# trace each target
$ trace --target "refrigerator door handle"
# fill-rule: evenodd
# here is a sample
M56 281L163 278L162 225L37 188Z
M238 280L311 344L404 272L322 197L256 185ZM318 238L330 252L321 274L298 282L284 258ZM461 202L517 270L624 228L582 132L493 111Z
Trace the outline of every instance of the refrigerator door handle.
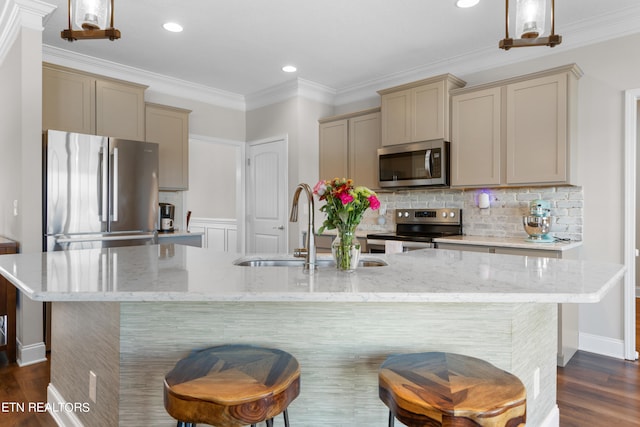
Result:
M108 214L108 171L108 151L104 147L101 151L101 159L100 164L101 174L100 172L101 179L100 188L101 186L100 193L101 205L100 214L102 222L108 222L109 219Z
M118 180L119 173L118 172L118 148L114 146L113 151L113 175L112 177L113 181L113 185L112 189L113 193L112 212L112 221L118 221L118 200L119 196L118 189L119 189Z

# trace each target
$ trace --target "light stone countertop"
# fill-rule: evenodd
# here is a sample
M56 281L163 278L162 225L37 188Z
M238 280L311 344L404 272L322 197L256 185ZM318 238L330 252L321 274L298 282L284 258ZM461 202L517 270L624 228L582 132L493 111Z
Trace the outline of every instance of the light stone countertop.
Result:
M584 303L597 302L623 277L625 267L618 264L432 249L389 255L362 255L366 258L384 259L389 265L380 267L359 267L355 273L341 272L332 267L320 267L313 276L303 272L301 267L243 267L232 264L239 255L180 245L149 245L144 246L11 255L0 256L0 272L29 298L40 301L141 301L344 302L560 302ZM265 256L261 258L291 258L287 256Z
M543 243L535 243L526 241L526 237L519 238L513 237L470 236L464 235L459 236L452 236L433 239L437 243L444 243L479 246L495 246L512 248L540 250L563 251L573 249L582 245L582 241L562 241Z

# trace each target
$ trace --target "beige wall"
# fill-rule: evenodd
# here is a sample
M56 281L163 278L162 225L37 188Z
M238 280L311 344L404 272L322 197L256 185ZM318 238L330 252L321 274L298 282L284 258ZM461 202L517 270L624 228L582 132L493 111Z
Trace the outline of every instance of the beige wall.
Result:
M192 211L193 218L222 218L229 219L236 218L236 194L237 158L240 148L234 145L202 140L191 137L189 145L189 174L190 185L186 195L186 210Z

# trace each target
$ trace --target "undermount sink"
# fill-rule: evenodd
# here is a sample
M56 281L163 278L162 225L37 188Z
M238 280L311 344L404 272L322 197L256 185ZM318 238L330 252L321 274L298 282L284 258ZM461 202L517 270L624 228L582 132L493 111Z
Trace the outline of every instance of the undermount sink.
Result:
M270 259L262 257L245 257L234 261L233 264L238 266L251 267L302 267L305 261L305 258L287 259ZM358 263L358 267L378 267L388 265L384 260L377 258L361 258ZM335 260L327 258L317 259L316 263L317 267L335 267Z

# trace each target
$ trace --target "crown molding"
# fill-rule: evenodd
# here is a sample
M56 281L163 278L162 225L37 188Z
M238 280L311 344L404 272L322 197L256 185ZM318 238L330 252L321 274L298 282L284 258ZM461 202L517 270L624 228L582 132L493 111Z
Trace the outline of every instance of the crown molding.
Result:
M511 49L507 52L498 49L498 39L493 45L454 57L386 76L382 78L363 82L358 84L337 89L334 105L338 106L369 99L379 90L418 80L428 76L449 73L459 76L475 73L533 59L555 54L561 51L582 47L622 37L640 32L640 5L629 7L622 11L603 14L593 19L581 21L568 26L561 27L557 30L563 37L562 44L554 48Z
M238 110L249 111L294 97L300 97L336 106L365 101L374 103L378 98L376 91L422 79L427 76L449 73L459 76L480 72L519 62L530 60L640 32L640 4L620 11L601 15L594 19L584 20L568 26L559 25L559 32L563 37L562 45L552 48L512 49L507 52L498 49L498 40L492 45L460 55L376 79L337 89L304 79L294 79L245 96L131 67L64 50L43 44L43 61L124 80L132 81L150 86L148 91L157 92L190 99ZM0 25L6 28L4 21L11 23L6 11L13 4L47 4L36 0L9 0L0 18ZM6 30L0 33L0 60L1 64L5 37Z
M335 89L305 79L297 78L278 85L250 94L246 96L247 111L253 110L295 97L300 97L316 101L327 104L333 105L336 93Z
M161 93L220 106L232 109L244 111L246 107L243 95L225 91L148 71L108 61L43 44L43 61L92 73L146 85L150 88L146 91Z
M7 0L0 11L0 64L2 64L7 55L17 38L21 28L27 28L41 32L43 29L43 20L55 10L55 6L36 0Z

